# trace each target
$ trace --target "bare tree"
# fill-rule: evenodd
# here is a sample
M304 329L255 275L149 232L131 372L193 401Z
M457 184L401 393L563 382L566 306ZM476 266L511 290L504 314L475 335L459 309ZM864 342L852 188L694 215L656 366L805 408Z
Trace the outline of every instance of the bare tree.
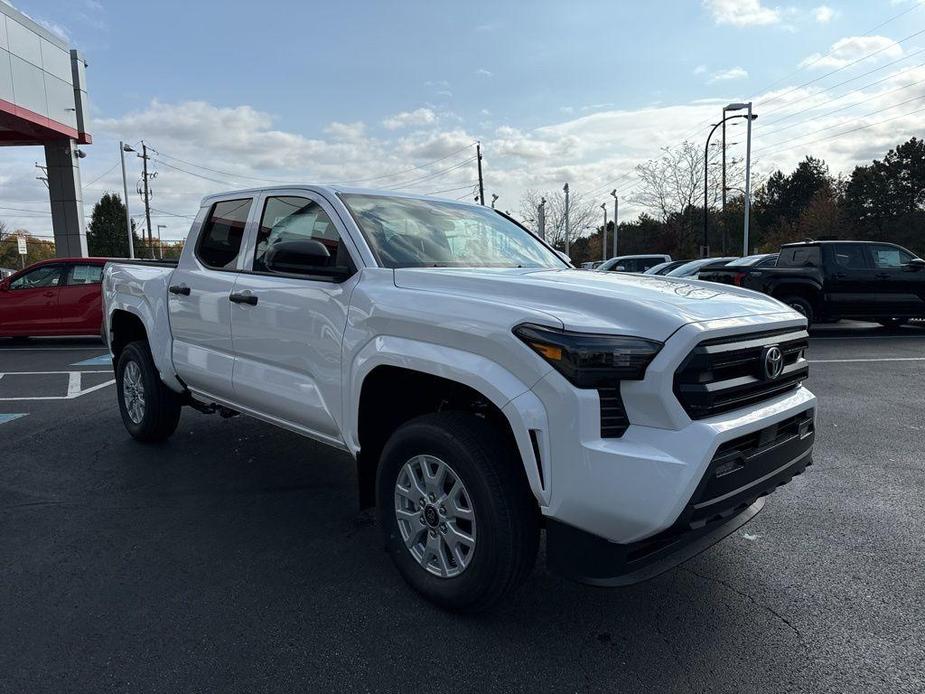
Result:
M520 199L521 219L533 232L538 232L538 208L542 198L546 198L545 215L545 227L546 241L558 249L565 250L565 198L563 190L544 192L530 189L524 192ZM571 242L596 228L595 224L599 213L595 202L586 200L580 192L570 191L569 202L569 230Z

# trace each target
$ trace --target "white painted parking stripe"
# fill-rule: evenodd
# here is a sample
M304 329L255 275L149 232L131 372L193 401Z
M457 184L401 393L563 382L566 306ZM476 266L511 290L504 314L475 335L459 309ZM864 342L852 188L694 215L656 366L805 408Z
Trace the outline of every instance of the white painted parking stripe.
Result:
M908 362L925 361L925 357L898 357L896 358L867 358L837 359L808 360L810 364L821 363L855 363L878 362Z
M4 372L0 373L0 378L6 375L53 375L68 374L67 394L63 396L33 396L11 397L1 397L0 401L33 401L66 400L74 399L111 385L115 384L115 378L85 389L81 388L82 374L109 374L109 371L91 370L80 370L76 371L36 371Z

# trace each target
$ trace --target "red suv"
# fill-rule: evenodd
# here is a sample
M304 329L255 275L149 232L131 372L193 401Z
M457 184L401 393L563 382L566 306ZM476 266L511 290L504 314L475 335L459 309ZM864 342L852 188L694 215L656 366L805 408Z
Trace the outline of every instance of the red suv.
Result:
M0 281L0 337L54 336L69 335L102 335L102 308L101 277L106 258L56 258L38 262Z

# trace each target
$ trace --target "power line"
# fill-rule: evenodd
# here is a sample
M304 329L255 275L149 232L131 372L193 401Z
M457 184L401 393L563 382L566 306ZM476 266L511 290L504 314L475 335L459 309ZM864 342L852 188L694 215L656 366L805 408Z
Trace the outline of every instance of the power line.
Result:
M113 171L121 163L117 161L116 163L102 174L97 177L92 181L86 185L81 187L84 189L87 189L91 187L95 184L101 179Z
M472 156L464 160L448 167L415 179L394 184L389 188L392 190L399 190L436 178L440 177L451 171L456 170L463 166L476 160L476 156Z
M472 189L478 183L470 183L470 184L453 188L423 193L425 195L435 195L443 193L456 192L456 191Z

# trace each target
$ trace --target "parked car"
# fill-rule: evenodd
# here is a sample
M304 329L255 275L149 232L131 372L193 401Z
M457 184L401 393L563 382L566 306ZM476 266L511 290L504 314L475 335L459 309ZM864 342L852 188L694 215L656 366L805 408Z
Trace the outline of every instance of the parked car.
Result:
M587 261L580 264L580 269L585 270L593 270L599 267L604 261Z
M722 258L703 258L690 261L666 273L666 276L682 278L698 278L699 273L703 270L721 267L734 260L734 257L726 257Z
M624 585L649 578L703 550L753 517L769 494L811 463L816 399L805 387L807 336L804 317L768 297L733 287L673 291L671 283L631 274L582 272L571 267L544 242L510 219L485 206L328 186L298 186L234 192L205 198L175 268L139 261L107 263L103 285L109 345L115 365L116 395L124 427L140 442L162 441L175 432L183 405L205 412L245 413L345 451L356 459L361 505L376 504L386 549L406 582L435 603L456 610L480 610L503 598L530 574L543 525L549 567L594 585Z
M869 320L890 327L898 326L910 319L925 317L925 261L906 249L894 244L865 241L810 241L783 245L775 266L743 278L742 286L760 291L779 299L807 317L808 321L836 321L842 319Z
M736 259L723 266L705 268L699 272L699 279L738 286L743 286L746 277L753 274L758 278L766 267L775 267L778 256L777 252L768 254L757 254Z
M658 264L671 261L671 255L652 254L650 255L633 255L617 256L606 261L596 268L599 272L620 272L641 273Z
M106 258L57 258L38 262L0 281L0 337L24 337L102 334L102 308L101 277Z
M689 260L672 260L655 265L644 271L644 274L661 275L665 275L672 270L691 261Z
M7 268L0 268L0 279L4 279L14 274L15 274L16 270Z

